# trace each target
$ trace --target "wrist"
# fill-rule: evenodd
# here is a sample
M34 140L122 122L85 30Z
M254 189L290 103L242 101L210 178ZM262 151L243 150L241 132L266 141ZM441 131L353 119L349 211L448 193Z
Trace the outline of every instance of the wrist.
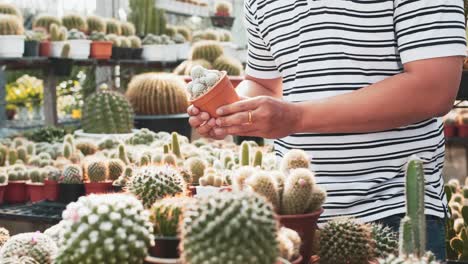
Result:
M304 131L304 111L303 107L300 104L296 103L291 103L291 119L293 120L292 125L292 133L290 134L299 133L303 133Z

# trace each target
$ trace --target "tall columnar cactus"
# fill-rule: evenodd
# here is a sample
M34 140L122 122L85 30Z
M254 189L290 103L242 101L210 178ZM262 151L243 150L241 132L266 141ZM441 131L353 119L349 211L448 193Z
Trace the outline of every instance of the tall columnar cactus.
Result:
M192 157L192 158L187 159L184 165L184 166L188 171L192 177L192 181L196 183L198 183L200 178L204 177L205 171L205 170L207 166L204 160L201 159L196 157Z
M106 33L106 23L104 19L98 16L88 16L86 20L88 27L88 31L89 33L98 32Z
M52 24L55 24L59 26L61 25L61 20L58 18L54 16L46 15L42 15L36 19L33 23L33 27L36 28L44 28L48 33L50 29Z
M286 153L281 162L281 169L283 173L288 174L291 170L299 168L310 168L310 158L306 152L302 150L296 149L294 149Z
M150 208L153 203L157 200L168 196L172 196L183 193L186 189L185 183L179 172L175 168L164 166L149 166L145 167L141 167L134 171L134 174L127 184L127 190L137 196L143 203L146 208Z
M31 263L51 264L54 263L54 259L57 253L57 246L53 240L47 236L39 232L34 233L24 233L13 236L4 244L0 251L0 260L2 260L2 263L6 263L10 261L9 259L20 258L25 256L35 261Z
M8 152L9 152L7 147L1 144L0 145L0 166L5 166L7 160Z
M109 34L121 35L122 33L122 31L121 26L119 21L115 19L107 19L106 22L106 33Z
M249 166L250 164L250 146L247 142L243 142L240 147L240 151L239 158L241 167L242 166Z
M235 58L230 57L226 56L219 56L213 63L213 68L220 71L226 71L229 76L241 76L243 71L243 67L241 62Z
M81 167L77 165L69 165L64 168L64 169L62 177L60 179L60 183L67 184L81 184L83 181L83 173Z
M153 224L154 228L154 233L156 236L169 237L176 237L178 234L178 230L179 224L182 219L182 214L185 207L191 203L194 202L194 198L184 197L169 197L161 200L157 201L152 205L151 210L150 219Z
M134 108L136 113L142 115L163 115L184 113L188 106L188 96L185 87L185 83L180 77L171 74L151 73L147 73L134 76L128 86L128 89L126 95Z
M216 58L217 59L224 54L223 48L222 47L218 42L214 41L200 41L195 44L192 48L190 59L192 60L196 60L203 59L211 63L215 62Z
M130 164L130 161L127 154L126 148L124 144L120 144L118 147L118 155L119 159L127 165Z
M108 176L108 168L106 162L100 160L96 160L96 161L89 162L86 166L86 175L89 181L92 182L105 182Z
M28 161L28 155L27 150L25 146L22 146L17 149L18 159L22 160L25 163L29 162Z
M81 197L77 202L69 204L63 214L63 238L56 261L58 263L64 264L87 263L118 263L139 264L143 262L147 254L147 248L151 245L154 238L152 225L149 220L149 215L144 209L141 203L135 198L129 195L123 194L107 194L105 195L90 195L85 197Z
M261 169L263 162L263 152L261 150L257 150L254 157L253 164L254 167L260 167Z
M87 32L87 25L86 21L82 16L74 14L70 14L62 17L62 23L68 30L75 29L76 29L83 32Z
M211 168L207 169L204 176L199 179L199 184L202 186L207 186L220 187L223 185L224 179L222 175L218 173L215 169Z
M279 255L276 237L277 233L277 225L272 206L258 195L246 193L224 193L200 198L199 202L189 205L186 209L181 227L181 247L183 263L194 264L242 263L247 264L270 264L275 263Z
M0 35L22 35L24 32L24 30L22 22L22 18L12 15L0 15Z
M2 14L13 15L21 18L22 16L22 15L19 9L14 5L6 3L0 3L0 14Z
M145 35L150 34L160 35L164 33L166 28L167 21L164 10L156 8L153 0L130 0L129 3L131 11L129 15L129 20L135 25L137 34L140 35Z
M372 238L372 231L370 226L365 224L360 223L353 219L347 218L341 218L329 222L321 229L320 236L320 264L360 264L367 263L374 258L373 246L374 248L374 242Z
M124 96L117 92L104 89L87 97L83 109L82 123L84 131L88 133L106 134L131 133L133 126L133 110L130 104Z
M71 47L69 43L65 43L62 48L61 57L62 58L69 58L71 49Z

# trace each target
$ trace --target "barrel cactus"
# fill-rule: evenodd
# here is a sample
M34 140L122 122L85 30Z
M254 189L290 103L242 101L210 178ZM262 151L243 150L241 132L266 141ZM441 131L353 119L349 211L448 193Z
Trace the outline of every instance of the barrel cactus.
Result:
M82 16L74 14L70 14L62 17L62 23L68 30L75 29L76 29L82 32L86 32L87 30L87 25L86 21Z
M119 159L112 159L108 161L108 178L113 181L118 179L121 176L125 169L125 163Z
M114 19L107 19L106 22L106 28L107 34L110 34L121 35L122 32L120 23L118 20Z
M104 134L108 134L131 133L133 126L133 110L130 104L124 96L117 92L104 89L101 90L89 96L86 100L83 109L82 123L84 132L89 133Z
M213 68L220 71L226 71L229 76L241 76L243 71L243 67L241 62L238 60L234 58L230 57L224 55L217 58L213 63Z
M130 22L122 22L120 26L121 26L121 34L124 36L131 36L135 35L136 32L134 24Z
M46 30L47 31L49 31L51 25L54 24L58 25L59 27L61 24L61 20L58 18L54 16L46 15L42 15L40 16L34 20L33 25L34 28L42 28Z
M98 146L92 142L78 142L76 145L76 149L77 149L82 152L82 154L86 156L95 154L98 150Z
M20 258L24 256L30 258L34 261L36 261L32 263L50 264L54 263L54 259L57 253L57 246L53 240L47 236L39 232L34 233L24 233L13 236L4 244L0 251L0 260L4 263L8 262L8 259L15 258Z
M59 181L60 183L67 184L81 184L83 181L83 173L81 167L77 165L69 165L64 168L63 174Z
M201 66L204 68L208 69L212 69L213 67L211 63L204 59L200 59L196 60L189 60L182 62L179 66L178 65L174 71L174 74L181 75L189 76L192 70L195 66Z
M121 194L106 194L104 195L91 195L81 198L76 202L69 204L63 214L63 237L56 262L63 264L86 263L119 263L138 264L142 263L147 254L147 249L151 244L154 238L152 226L149 220L149 215L144 209L141 203L135 198L129 195Z
M374 256L380 258L388 256L391 254L398 254L398 238L396 233L392 231L392 229L388 227L381 224L372 224L371 226L372 232L372 236L375 241Z
M126 95L133 106L137 114L144 115L163 115L184 113L188 106L188 97L185 88L185 83L180 77L170 74L145 73L134 77L129 84Z
M181 227L181 247L183 263L194 264L242 263L247 264L270 264L275 263L279 255L277 237L278 225L276 221L272 206L261 197L255 194L233 192L213 195L202 197L195 203L189 205L185 211Z
M156 236L171 237L176 237L178 234L178 230L179 224L182 219L182 214L185 207L191 203L194 202L194 198L184 197L170 197L157 201L153 204L151 208L150 219L154 226L154 233Z
M6 3L0 3L0 14L4 14L17 16L18 17L22 17L22 15L19 9L14 5Z
M106 24L103 18L102 18L98 16L88 16L86 20L88 27L88 32L92 33L95 32L99 32L106 33Z
M205 161L200 158L194 157L187 159L184 164L184 166L190 174L192 177L192 181L198 184L200 178L204 177L205 170L207 166Z
M0 13L0 35L22 35L24 32L24 28L22 23L22 19L17 17L18 16L10 15L1 15Z
M98 160L90 162L86 165L86 173L87 179L91 182L105 182L108 176L108 168L106 162L105 162L101 160Z
M167 196L173 196L184 193L186 189L186 185L180 173L174 168L166 166L145 166L147 167L142 167L135 170L132 178L127 183L127 190L138 197L142 201L145 208L150 208L154 202Z
M223 48L218 42L214 41L201 41L199 42L198 42L192 47L191 56L190 55L191 60L196 60L203 59L211 63L212 63L217 59L224 54Z

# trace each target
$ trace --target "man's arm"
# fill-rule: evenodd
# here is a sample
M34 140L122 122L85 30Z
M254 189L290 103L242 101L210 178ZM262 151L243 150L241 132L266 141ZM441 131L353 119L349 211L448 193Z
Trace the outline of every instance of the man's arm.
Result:
M236 89L237 93L242 97L247 97L245 98L260 96L270 96L276 98L282 98L282 78L266 79L261 79L253 77L249 75L245 75L245 80L240 83Z

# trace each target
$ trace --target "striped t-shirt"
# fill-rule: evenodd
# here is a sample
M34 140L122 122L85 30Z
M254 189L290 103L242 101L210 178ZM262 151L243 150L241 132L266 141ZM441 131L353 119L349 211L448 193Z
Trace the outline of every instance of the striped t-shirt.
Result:
M351 92L402 72L404 63L424 59L449 56L464 56L466 47L463 0L245 0L245 12L249 43L248 61L246 73L253 77L267 79L282 77L284 101L299 102L325 98ZM424 161L426 180L426 214L444 217L446 201L443 190L442 170L444 161L444 147L443 124L439 117L411 125L376 133L344 134L296 134L277 140L275 146L278 156L283 156L288 150L296 148L303 149L310 154L312 169L316 172L317 182L328 191L328 196L322 221L338 216L353 216L368 222L405 212L404 183L404 168L409 157L415 153Z

